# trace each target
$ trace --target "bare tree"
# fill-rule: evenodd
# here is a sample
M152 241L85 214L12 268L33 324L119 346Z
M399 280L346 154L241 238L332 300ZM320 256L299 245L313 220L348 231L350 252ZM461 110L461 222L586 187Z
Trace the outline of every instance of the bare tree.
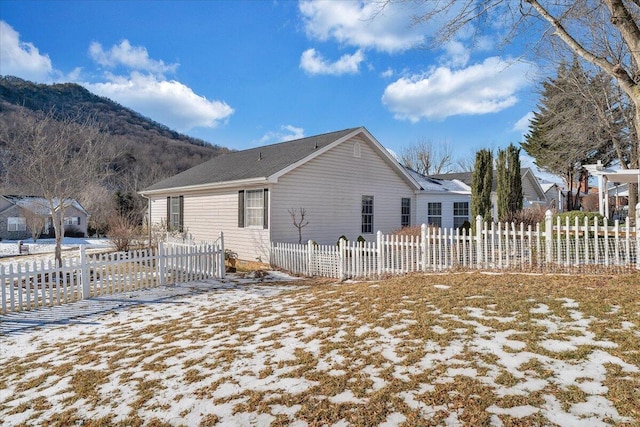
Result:
M38 206L30 206L22 208L22 214L25 219L26 226L31 234L34 244L40 237L46 225L47 219L48 216L42 212L42 208Z
M289 209L288 211L292 219L294 226L298 229L299 244L303 243L302 242L302 229L309 224L308 220L305 222L306 209L302 208L298 208L298 210L294 209ZM298 218L299 215L299 220Z
M107 134L101 132L93 120L54 116L52 112L41 114L29 112L24 109L19 109L5 113L12 115L11 119L4 121L0 131L0 145L6 149L6 155L0 159L6 172L6 180L15 187L45 199L51 212L56 241L55 256L58 265L62 265L61 246L64 235L64 223L65 209L79 193L108 172L108 159L105 141Z
M423 138L415 144L404 148L400 155L400 161L404 166L413 170L423 175L430 175L450 172L453 161L452 149L448 143L444 143L436 145L432 142Z
M427 10L414 18L414 24L428 23L438 25L438 31L434 43L450 40L462 34L470 40L482 40L480 33L489 28L494 32L499 29L492 22L501 22L503 43L509 43L517 35L539 47L547 46L574 53L615 80L634 106L633 125L635 135L640 135L640 73L638 69L640 62L640 2L620 0L581 0L562 2L551 0L452 0L428 2L423 0ZM636 137L630 156L630 164L621 164L623 168L637 168L639 164L640 138ZM637 201L638 194L636 187L630 194L630 210ZM384 5L397 0L385 0Z

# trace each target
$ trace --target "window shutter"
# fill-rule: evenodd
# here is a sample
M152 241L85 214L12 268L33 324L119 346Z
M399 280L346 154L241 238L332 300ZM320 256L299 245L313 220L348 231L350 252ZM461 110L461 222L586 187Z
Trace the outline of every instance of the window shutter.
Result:
M263 227L264 229L268 229L269 219L268 221L269 203L269 191L268 189L264 189L263 197L264 205L263 223Z
M184 231L184 196L180 195L182 196L179 196L179 214L180 212L179 219L179 231L182 232Z
M244 190L240 190L238 193L238 227L240 228L244 228Z
M167 202L166 221L166 225L167 231L171 231L171 197L168 196L167 198Z

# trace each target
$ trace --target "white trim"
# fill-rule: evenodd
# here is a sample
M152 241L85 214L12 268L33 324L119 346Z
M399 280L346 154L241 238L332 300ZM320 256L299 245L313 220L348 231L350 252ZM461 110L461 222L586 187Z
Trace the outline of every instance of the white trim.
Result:
M231 188L241 186L246 186L255 184L258 185L263 185L264 183L277 182L272 180L268 177L262 177L258 178L253 178L242 180L220 182L177 187L172 187L161 189L138 192L143 196L168 194L181 193L202 190Z

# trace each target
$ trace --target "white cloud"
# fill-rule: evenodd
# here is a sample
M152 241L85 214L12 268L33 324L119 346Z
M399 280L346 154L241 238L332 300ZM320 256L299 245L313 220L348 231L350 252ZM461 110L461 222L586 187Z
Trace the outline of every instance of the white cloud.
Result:
M395 74L393 70L394 69L388 68L380 74L381 77L386 78L390 78Z
M514 124L513 131L521 132L523 135L529 132L529 126L531 122L531 121L534 117L534 113L533 112L529 112L525 115Z
M353 55L345 54L341 58L334 62L328 62L322 55L312 48L303 52L300 62L300 67L306 72L310 74L323 74L332 75L355 74L359 72L359 65L364 59L364 55L361 50L356 51Z
M429 120L441 120L453 115L477 115L497 112L514 105L517 101L516 93L532 83L528 75L535 71L535 65L523 62L509 62L497 57L490 57L479 63L457 71L447 67L437 67L425 74L402 78L387 86L381 100L397 119L407 119L415 123L422 118Z
M83 83L88 89L100 95L114 100L154 120L179 131L185 131L197 127L215 127L221 122L227 120L234 110L223 101L211 101L202 96L195 94L192 89L177 81L160 79L155 76L134 72L129 76L119 76L109 75L109 81L102 83Z
M42 55L36 47L31 43L20 41L20 35L8 24L4 21L0 21L0 74L5 75L13 75L28 80L39 82L48 81L53 70L51 61L48 55Z
M100 43L96 42L91 43L89 49L89 54L94 61L103 66L110 68L114 68L118 66L123 66L129 69L157 73L174 72L180 64L166 64L161 60L157 60L151 59L145 47L141 46L132 46L129 41L125 39L118 45L112 46L109 50L105 51Z
M424 26L411 26L412 17L419 12L414 8L402 4L390 3L383 5L377 2L314 1L313 0L300 1L299 7L303 20L306 33L308 37L323 41L333 39L343 44L364 48L369 48L390 53L403 51L424 43L425 39L425 34L429 32Z
M464 46L461 42L457 41L450 41L445 43L443 47L446 53L442 60L442 64L446 66L453 67L463 67L467 65L469 61L470 57L470 53L469 49Z
M304 138L304 129L290 125L282 125L279 131L272 131L267 133L260 139L259 143L262 145L267 144L294 140Z

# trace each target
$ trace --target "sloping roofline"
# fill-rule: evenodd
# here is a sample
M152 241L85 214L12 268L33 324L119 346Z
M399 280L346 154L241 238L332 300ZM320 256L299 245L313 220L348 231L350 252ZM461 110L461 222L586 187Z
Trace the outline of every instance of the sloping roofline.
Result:
M144 196L158 194L216 188L225 188L243 185L274 183L282 176L342 143L358 135L362 134L380 156L411 186L416 190L420 189L420 185L363 126L300 139L239 151L222 154L206 162L154 184L139 192Z

